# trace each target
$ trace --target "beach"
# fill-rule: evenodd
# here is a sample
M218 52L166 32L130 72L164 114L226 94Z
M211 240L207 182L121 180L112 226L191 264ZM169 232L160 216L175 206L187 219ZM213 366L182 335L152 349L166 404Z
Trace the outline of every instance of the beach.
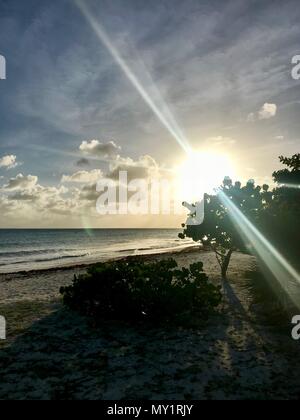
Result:
M1 274L0 279L0 313L7 317L8 331L8 340L1 343L0 358L1 377L0 382L0 399L165 399L173 400L194 399L297 399L300 391L298 353L299 345L291 339L289 322L282 321L278 324L274 302L259 301L255 283L256 262L253 257L237 253L233 257L225 292L227 297L222 306L212 318L195 328L160 327L154 328L133 327L125 324L105 322L96 328L85 319L63 308L59 294L59 288L72 282L73 275L84 272L87 267L81 266L14 274ZM219 268L213 253L189 249L158 255L139 257L151 260L173 257L182 266L201 260L212 282L220 282Z
M81 265L69 266L40 270L33 270L25 272L0 274L0 304L8 304L17 302L32 301L51 301L59 298L59 288L71 285L74 275L83 274L89 266L94 264L79 264ZM171 252L166 252L162 254L156 253L149 255L145 254L138 257L144 260L158 260L164 258L171 258L175 257L180 266L187 266L192 263L199 261L200 252L198 247L183 248L185 249L180 248ZM206 261L212 271L212 277L218 278L219 267L212 253L202 252L201 259ZM129 257L109 259L114 260L136 258L136 256Z
M147 228L143 229L17 229L0 229L0 274L26 272L32 271L82 266L115 258L121 258L132 256L158 254L176 251L195 245L190 239L183 240L178 238L179 229L154 229Z

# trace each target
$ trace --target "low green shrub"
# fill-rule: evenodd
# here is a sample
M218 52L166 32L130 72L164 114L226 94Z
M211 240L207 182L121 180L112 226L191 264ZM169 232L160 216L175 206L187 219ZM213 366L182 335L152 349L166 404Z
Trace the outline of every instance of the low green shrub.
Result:
M171 259L148 263L138 260L103 263L91 267L86 274L75 277L72 286L61 288L60 292L63 296L64 305L96 320L118 320L135 321L148 320L152 322L171 321L179 321L197 317L206 318L220 303L222 298L220 288L210 283L207 276L204 272L202 263L193 264L188 268L179 269L175 260Z

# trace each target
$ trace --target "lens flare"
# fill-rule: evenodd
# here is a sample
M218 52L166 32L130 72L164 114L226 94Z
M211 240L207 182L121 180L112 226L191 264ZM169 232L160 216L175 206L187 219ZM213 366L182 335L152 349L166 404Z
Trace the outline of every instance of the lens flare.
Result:
M238 228L241 234L243 239L250 249L273 275L283 290L289 297L296 306L300 308L300 302L299 298L300 290L300 275L279 252L259 231L236 206L226 195L223 191L219 191L220 198L224 205L228 208L230 217Z
M300 185L298 184L281 183L280 183L279 186L281 188L299 189L300 191Z
M187 154L190 150L189 143L183 134L170 110L162 99L156 86L152 82L151 90L156 93L156 99L152 98L148 91L146 89L112 42L102 25L96 19L88 9L82 0L74 0L80 10L101 42L106 48L125 75L137 91L159 120ZM159 104L154 103L159 101Z

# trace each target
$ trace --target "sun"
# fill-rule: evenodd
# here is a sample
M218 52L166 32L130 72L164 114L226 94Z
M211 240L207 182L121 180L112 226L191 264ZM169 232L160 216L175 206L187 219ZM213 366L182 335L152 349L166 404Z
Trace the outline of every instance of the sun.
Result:
M176 169L176 181L178 193L182 200L192 202L201 200L205 192L206 193L213 193L216 188L219 187L226 176L233 178L235 174L234 168L230 158L227 155L209 151L192 151L185 161Z

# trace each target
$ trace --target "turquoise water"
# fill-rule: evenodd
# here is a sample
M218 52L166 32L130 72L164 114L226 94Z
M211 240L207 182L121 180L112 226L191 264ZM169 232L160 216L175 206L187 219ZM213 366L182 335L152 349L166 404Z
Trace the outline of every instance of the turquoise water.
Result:
M82 229L74 230L6 230L0 230L0 273L37 269L43 269L55 267L93 262L121 256L147 254L159 251L166 251L191 245L190 240L184 241L178 239L179 230L169 229L98 229L86 230Z

